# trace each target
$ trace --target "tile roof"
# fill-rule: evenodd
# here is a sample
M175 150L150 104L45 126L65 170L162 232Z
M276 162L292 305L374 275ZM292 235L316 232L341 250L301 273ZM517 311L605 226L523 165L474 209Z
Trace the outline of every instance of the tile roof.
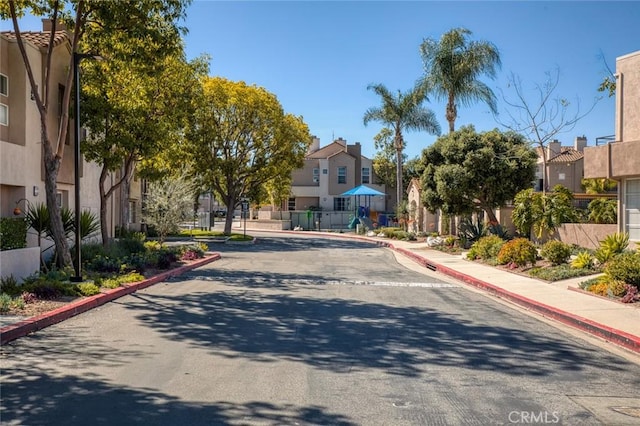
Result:
M308 155L307 154L307 158L323 159L328 158L338 153L342 152L346 152L346 147L338 142L334 142L322 148Z
M27 31L25 32L21 32L21 36L24 41L41 48L49 46L50 32L35 32ZM69 39L66 31L56 31L54 37L54 46L57 46L65 42ZM11 31L2 31L0 34L10 41L16 41L16 33Z
M548 160L549 163L561 163L574 162L584 158L583 152L578 151L573 148L569 147L561 147L561 153L555 156Z

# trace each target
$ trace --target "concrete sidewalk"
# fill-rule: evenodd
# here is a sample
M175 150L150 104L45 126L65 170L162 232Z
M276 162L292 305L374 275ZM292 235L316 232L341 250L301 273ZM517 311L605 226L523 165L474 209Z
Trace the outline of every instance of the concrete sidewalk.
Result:
M542 281L466 260L462 255L452 255L433 249L428 248L426 244L420 243L372 238L365 239L388 247L407 256L424 267L445 274L542 315L599 337L640 354L640 304L625 304L584 292L578 289L579 282L586 280L585 277L552 283Z

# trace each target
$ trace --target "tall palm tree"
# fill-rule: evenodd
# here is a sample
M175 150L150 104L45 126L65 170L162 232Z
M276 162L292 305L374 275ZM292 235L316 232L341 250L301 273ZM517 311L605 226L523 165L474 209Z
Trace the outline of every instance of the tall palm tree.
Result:
M486 103L493 113L497 112L495 95L489 87L478 79L483 74L495 79L496 71L502 66L498 50L494 44L484 41L469 41L467 37L473 33L466 28L455 28L444 34L439 41L432 39L425 39L420 46L420 51L424 65L425 74L422 81L428 93L433 93L437 99L446 99L446 118L449 124L449 131L454 132L458 105L468 106L474 102L481 101Z
M382 98L382 105L370 108L366 111L363 119L365 127L371 121L378 121L391 128L394 133L394 145L396 152L396 166L397 204L401 203L403 199L402 164L402 156L404 147L403 130L422 130L432 134L439 135L441 130L436 118L434 112L421 105L427 99L425 90L419 85L404 93L398 91L397 95L392 94L383 84L371 84L366 88L373 91Z

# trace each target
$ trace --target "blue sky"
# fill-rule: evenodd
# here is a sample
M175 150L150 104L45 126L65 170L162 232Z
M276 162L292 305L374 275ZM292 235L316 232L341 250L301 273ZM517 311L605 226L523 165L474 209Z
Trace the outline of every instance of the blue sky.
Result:
M506 86L508 76L513 72L522 79L523 86L532 97L535 84L545 83L545 72L560 68L560 83L556 93L576 105L579 98L582 111L587 109L601 93L596 90L606 73L602 55L611 68L615 69L615 58L640 49L640 2L514 2L510 1L488 2L366 2L362 1L234 2L194 0L189 9L185 25L190 30L185 39L187 56L192 58L204 53L211 55L211 74L262 86L276 95L287 112L303 116L312 133L320 138L322 146L330 143L333 137L343 137L350 143L361 142L364 156L374 157L373 138L382 126L376 123L364 126L362 118L367 108L379 105L379 98L365 87L371 83L382 83L392 91L410 89L423 72L418 47L424 38L438 38L453 27L465 27L472 31L472 39L490 41L500 49L503 66L496 79L484 81L499 95L498 108L504 117L505 106L500 97L500 89L511 95ZM592 146L596 137L614 134L614 99L604 96L589 115L577 124L574 130L559 136L564 145L571 145L575 136L585 135ZM472 123L480 131L500 127L484 104L476 104L467 108L459 107L456 127ZM423 133L407 133L405 137L409 158L416 156L437 137ZM444 103L431 99L426 105L434 111L443 130L447 130ZM25 20L23 29L40 29L39 20Z

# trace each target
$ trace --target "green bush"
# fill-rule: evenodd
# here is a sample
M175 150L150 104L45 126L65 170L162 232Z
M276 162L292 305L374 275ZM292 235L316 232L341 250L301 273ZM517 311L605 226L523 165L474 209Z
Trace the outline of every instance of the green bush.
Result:
M504 265L505 264L512 264L520 267L525 266L529 263L535 265L537 257L537 251L536 247L532 242L525 238L517 238L505 243L502 247L497 257L498 264Z
M8 250L24 248L26 247L26 238L28 225L26 220L23 218L8 218L0 218L0 250Z
M117 245L125 252L125 256L136 253L142 253L146 251L144 243L146 238L145 234L140 232L133 232L126 235L127 236L118 240Z
M582 269L593 269L595 257L588 251L582 251L577 254L575 259L571 263L571 268Z
M534 267L527 273L531 276L543 280L553 282L581 276L591 275L595 272L590 269L584 269L573 268L566 264L561 264L561 265L549 267Z
M541 250L541 256L545 259L549 261L554 265L558 265L566 263L571 255L571 246L560 241L551 240L544 244Z
M616 281L622 281L626 283L640 288L640 252L626 252L613 257L606 265L604 271L609 282Z
M11 306L12 300L13 300L11 296L5 293L1 293L3 294L0 294L0 311L1 313L5 313L9 311Z
M502 247L505 243L503 239L496 235L489 235L481 238L472 245L467 257L472 260L477 259L488 260L496 258Z
M77 289L81 296L92 296L97 294L100 293L100 288L94 283L90 282L87 282L83 283L77 284Z
M616 255L621 253L628 247L629 241L629 237L628 233L615 233L607 236L605 239L601 241L598 249L596 250L595 255L596 259L602 264L606 263Z
M16 296L20 294L22 290L21 289L13 275L8 276L0 278L0 293L5 293L11 296Z

